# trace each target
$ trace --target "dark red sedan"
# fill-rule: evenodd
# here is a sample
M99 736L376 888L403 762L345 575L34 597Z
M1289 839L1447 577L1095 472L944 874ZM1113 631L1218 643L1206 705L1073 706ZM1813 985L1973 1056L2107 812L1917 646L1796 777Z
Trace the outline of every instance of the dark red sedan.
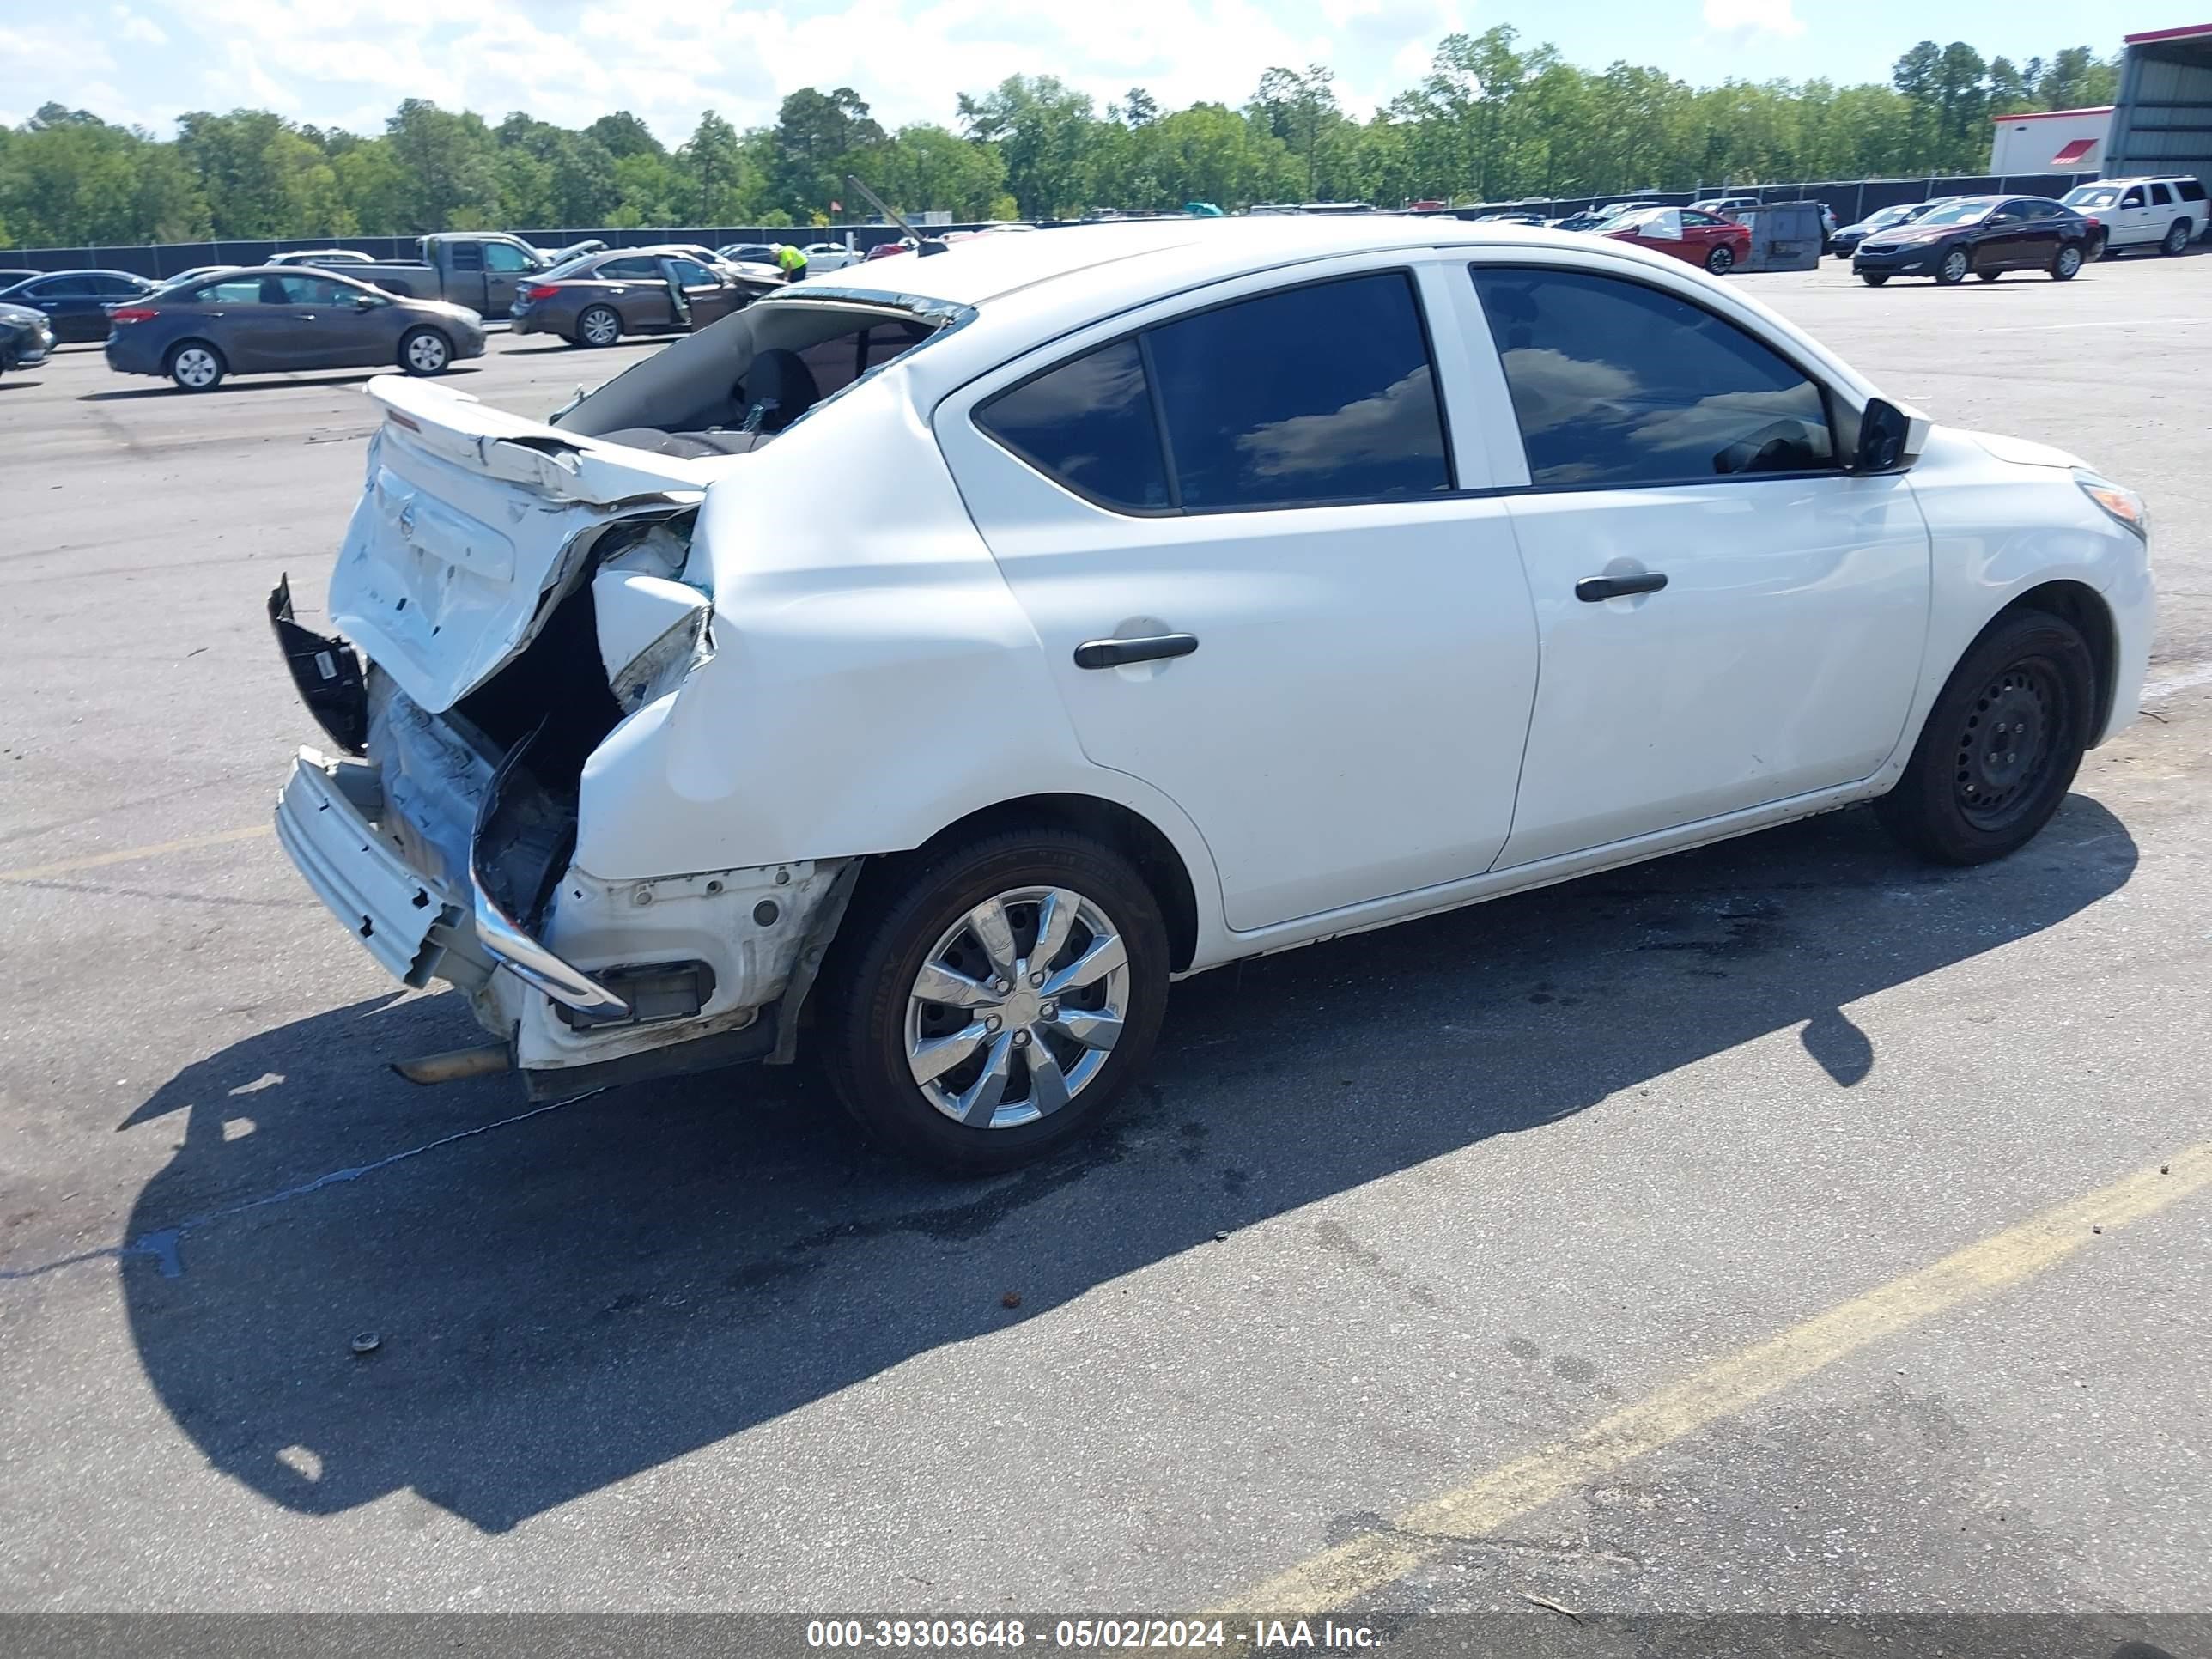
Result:
M1717 275L1732 270L1748 256L1752 240L1749 228L1717 214L1693 208L1653 207L1638 210L1595 228L1592 234L1635 243L1695 264Z

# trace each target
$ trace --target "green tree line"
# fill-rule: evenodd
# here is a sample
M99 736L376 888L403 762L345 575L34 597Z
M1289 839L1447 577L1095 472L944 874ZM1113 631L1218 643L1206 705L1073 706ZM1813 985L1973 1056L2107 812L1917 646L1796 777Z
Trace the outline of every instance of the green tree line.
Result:
M957 131L927 123L886 130L853 88L801 88L783 100L774 124L742 131L713 110L672 149L628 111L567 129L518 112L498 122L407 100L374 136L293 123L264 110L185 113L173 140L51 103L19 127L0 127L0 246L423 233L467 228L819 224L865 216L842 180L855 173L903 212L944 210L957 219L1070 216L1094 208L1164 209L1200 199L1232 210L1263 201L1553 198L1644 189L1979 172L1986 164L1992 115L2110 102L2118 64L2081 46L2019 64L1956 43L1920 42L1899 58L1888 84L1730 81L1700 88L1657 70L1620 62L1593 72L1503 26L1441 41L1428 76L1361 121L1345 112L1327 65L1270 68L1242 107L1205 102L1168 112L1139 87L1103 107L1052 76L1018 76L957 100Z

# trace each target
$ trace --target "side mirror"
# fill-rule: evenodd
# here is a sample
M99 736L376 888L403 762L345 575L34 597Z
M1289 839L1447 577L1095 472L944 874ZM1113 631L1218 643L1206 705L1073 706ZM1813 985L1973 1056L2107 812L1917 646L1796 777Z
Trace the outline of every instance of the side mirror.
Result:
M1884 399L1875 398L1867 404L1862 415L1856 453L1850 471L1856 475L1881 474L1902 470L1910 462L1906 451L1911 434L1911 421L1902 410Z
M355 309L363 312L376 308L385 302L374 296L364 294L355 296L353 302Z

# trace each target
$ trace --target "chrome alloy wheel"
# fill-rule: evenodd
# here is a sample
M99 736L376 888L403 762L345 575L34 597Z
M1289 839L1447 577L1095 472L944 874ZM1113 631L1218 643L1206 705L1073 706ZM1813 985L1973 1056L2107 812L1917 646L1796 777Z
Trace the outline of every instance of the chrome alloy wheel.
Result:
M1012 1128L1057 1111L1095 1079L1121 1036L1131 973L1120 930L1093 901L1066 887L1024 887L996 895L961 916L932 946L910 989L904 1023L908 1072L927 1100L941 1114L973 1128Z
M580 331L586 343L593 347L611 346L617 341L621 333L621 321L617 313L603 306L588 309L580 320Z
M1967 254L1962 250L1953 250L1943 260L1941 272L1947 281L1955 283L1963 280L1969 271L1970 263Z
M2056 268L2062 278L2070 277L2078 271L2082 262L2081 253L2078 248L2069 246L2062 249L2057 258Z

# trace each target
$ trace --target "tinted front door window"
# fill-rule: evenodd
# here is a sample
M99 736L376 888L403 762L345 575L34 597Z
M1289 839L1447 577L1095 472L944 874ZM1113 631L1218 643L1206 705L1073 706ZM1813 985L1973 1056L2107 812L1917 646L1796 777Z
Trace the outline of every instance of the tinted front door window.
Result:
M1738 474L1827 468L1834 461L1824 396L1816 386L1769 349L1698 306L1638 283L1562 270L1477 269L1474 277L1504 368L1535 486L1650 486Z
M1276 507L1319 501L1403 497L1451 489L1436 386L1411 278L1403 272L1388 272L1282 291L1220 307L1152 330L1146 337L1182 506L1189 509Z

